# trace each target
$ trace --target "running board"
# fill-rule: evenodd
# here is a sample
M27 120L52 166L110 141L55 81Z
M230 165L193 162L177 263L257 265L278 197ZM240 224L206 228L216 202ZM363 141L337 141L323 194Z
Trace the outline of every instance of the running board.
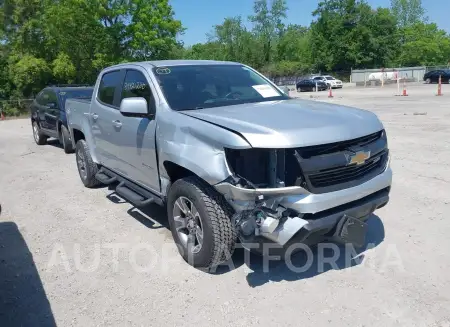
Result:
M155 202L155 198L146 198L134 191L127 187L125 183L121 182L116 188L116 193L138 207L143 207Z
M137 206L145 206L151 203L154 203L160 205L164 205L164 199L160 195L140 186L126 178L109 169L105 167L101 167L99 174L105 175L106 177L100 175L99 180L103 178L102 182L106 184L106 182L110 184L114 183L118 183L116 191L117 194Z
M95 176L95 178L103 184L108 185L113 183L117 181L117 178L115 177L111 177L108 175L102 170L100 170Z

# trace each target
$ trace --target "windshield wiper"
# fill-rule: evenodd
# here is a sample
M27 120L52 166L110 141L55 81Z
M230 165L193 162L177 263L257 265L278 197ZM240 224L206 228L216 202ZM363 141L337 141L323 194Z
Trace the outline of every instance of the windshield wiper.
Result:
M177 109L177 111L183 111L196 110L205 109L205 107L197 107L193 108L187 108Z

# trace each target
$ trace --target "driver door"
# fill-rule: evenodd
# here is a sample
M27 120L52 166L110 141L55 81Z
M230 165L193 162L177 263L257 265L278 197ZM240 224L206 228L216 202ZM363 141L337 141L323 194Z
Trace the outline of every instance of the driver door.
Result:
M125 116L121 114L120 110L116 110L111 137L111 141L114 149L114 161L113 166L120 174L141 185L156 192L160 192L159 179L157 166L156 147L156 124L155 117L139 117ZM146 99L149 107L151 106L155 107L155 99L153 95L156 93L148 73L143 69L127 69L121 90L119 104L124 98L137 97L141 97Z

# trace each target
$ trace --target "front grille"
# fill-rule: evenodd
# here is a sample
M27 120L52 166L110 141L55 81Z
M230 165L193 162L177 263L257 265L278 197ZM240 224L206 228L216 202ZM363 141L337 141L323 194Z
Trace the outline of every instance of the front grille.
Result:
M384 131L380 131L366 136L351 140L344 141L314 146L306 147L297 150L302 158L306 159L315 156L337 152L342 151L354 146L358 146L360 147L376 141L382 136L383 132Z
M295 153L301 172L300 185L306 188L311 192L316 194L336 191L356 186L361 184L369 180L382 173L386 166L389 151L387 147L387 140L383 130L369 135L351 140L327 144L296 149ZM365 163L358 165L356 164L348 165L348 157L360 151L364 151L368 152L372 155ZM298 183L299 179L298 177L295 182Z
M364 164L347 166L323 170L316 173L309 174L308 177L309 181L314 188L321 188L346 183L363 178L376 172L379 173L386 163L387 155L385 151L367 160Z

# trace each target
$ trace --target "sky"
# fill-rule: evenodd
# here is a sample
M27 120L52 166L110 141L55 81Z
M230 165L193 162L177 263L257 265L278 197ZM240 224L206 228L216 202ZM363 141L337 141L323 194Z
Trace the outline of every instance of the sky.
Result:
M175 17L180 20L187 29L185 33L180 38L186 45L190 45L201 42L205 42L207 39L206 34L211 32L214 25L221 24L226 17L232 17L240 15L245 19L252 14L253 6L253 0L169 0L175 12ZM287 23L293 23L303 25L309 25L312 20L312 13L317 7L319 0L287 0L288 8ZM422 3L427 12L429 21L437 23L440 28L450 32L450 0L423 0ZM390 0L367 0L374 7L383 6L381 7L390 7Z

